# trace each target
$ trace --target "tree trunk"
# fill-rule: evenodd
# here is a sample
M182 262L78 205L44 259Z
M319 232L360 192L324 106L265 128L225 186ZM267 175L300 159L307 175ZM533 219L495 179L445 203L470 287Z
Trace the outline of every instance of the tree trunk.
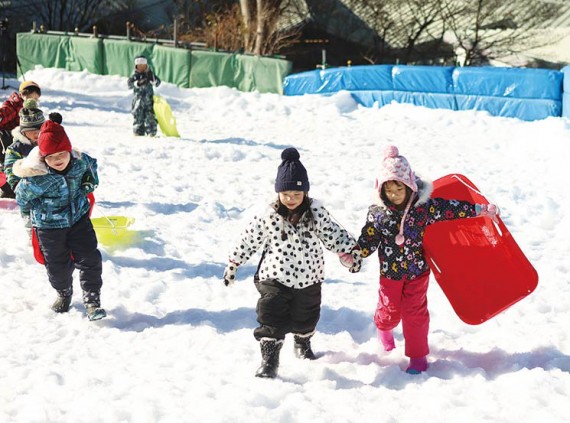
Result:
M257 19L256 36L254 53L257 55L261 55L263 46L265 42L267 35L267 22L265 10L266 6L266 0L257 0Z
M240 0L240 6L243 19L244 27L244 46L246 52L252 52L254 45L254 40L252 36L252 30L254 23L254 7L253 0Z

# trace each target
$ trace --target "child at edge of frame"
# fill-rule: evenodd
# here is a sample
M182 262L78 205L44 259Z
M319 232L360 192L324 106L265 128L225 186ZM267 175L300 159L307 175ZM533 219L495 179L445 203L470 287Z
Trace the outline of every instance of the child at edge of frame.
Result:
M15 195L10 184L5 180L3 166L5 159L6 150L13 142L13 131L16 127L21 126L20 118L22 109L26 100L34 100L36 103L36 109L41 95L41 89L38 84L32 81L24 81L19 85L19 90L12 93L6 101L4 101L0 107L0 198L15 198Z

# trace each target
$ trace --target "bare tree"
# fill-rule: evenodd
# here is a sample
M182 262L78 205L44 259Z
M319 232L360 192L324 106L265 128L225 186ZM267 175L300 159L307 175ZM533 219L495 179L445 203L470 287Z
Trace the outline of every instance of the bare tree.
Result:
M186 21L185 29L181 30L180 41L202 42L216 49L234 51L243 49L243 26L238 3L230 7L219 7L209 13L205 12L195 26L189 26Z
M245 28L243 36L244 38L244 45L245 51L250 52L254 51L254 45L253 28L257 27L255 26L256 14L256 5L255 0L240 0L240 5L243 22L243 27Z
M289 32L281 31L278 26L280 18L283 16L285 10L290 7L292 2L289 0L240 0L240 5L243 22L244 47L246 52L261 55L273 54L277 52L285 46L293 42L300 35L294 30Z
M560 3L537 0L518 0L507 2L500 0L475 0L471 1L441 0L441 12L447 27L453 35L453 44L464 53L463 61L465 66L482 64L491 59L499 58L543 45L546 41L536 38L536 31L546 22L556 16L561 7Z
M173 0L176 11L176 16L179 20L179 30L184 33L191 32L208 25L208 20L211 20L211 16L217 14L221 14L232 8L232 6L236 4L236 0Z
M388 2L375 0L363 0L363 7L366 11L367 19L371 24L371 26L379 36L375 40L375 49L364 56L365 60L371 63L376 63L380 60L381 61L389 54L390 46L388 42L390 35L394 30L396 23L390 13L390 9L388 6Z
M294 28L284 32L280 26L280 20L291 0L240 0L238 5L235 1L223 0L213 1L199 0L195 1L185 0L175 0L182 17L182 23L180 31L182 40L204 42L219 49L236 51L242 51L259 55L269 55L277 53L283 48L294 42L298 37L298 32Z
M77 29L82 32L90 29L94 22L104 16L125 8L127 1L100 0L46 0L42 1L34 0L20 0L16 7L25 10L28 15L37 17L40 24L49 30L68 31L73 31Z
M408 63L413 57L419 42L431 42L441 40L443 34L442 29L442 19L439 6L440 0L362 0L360 2L361 14L379 36L378 44L374 52L370 52L368 60L374 62L387 56L397 55L401 62Z
M444 34L430 32L430 29L434 30L440 27L441 17L439 13L439 0L409 0L405 2L396 1L397 5L397 11L396 16L407 17L412 18L407 20L400 19L395 27L396 31L400 27L400 33L405 36L405 40L403 44L403 62L408 64L419 40L430 41L439 39Z

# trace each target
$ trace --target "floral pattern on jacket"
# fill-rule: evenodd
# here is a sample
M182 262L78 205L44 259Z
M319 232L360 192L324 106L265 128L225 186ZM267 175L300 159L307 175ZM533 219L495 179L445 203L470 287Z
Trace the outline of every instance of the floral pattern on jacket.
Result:
M79 221L89 211L90 205L86 195L98 184L97 160L86 154L73 150L69 170L64 174L58 173L42 162L31 164L31 159L34 155L34 149L29 156L16 162L13 168L14 173L21 179L16 188L16 198L22 215L29 216L32 226L41 229L58 229L70 227Z
M288 287L299 289L318 283L322 283L324 279L324 261L321 241L328 250L337 253L349 253L356 245L355 239L345 230L332 220L330 215L323 205L316 200L312 200L310 207L310 214L306 211L295 226L276 211L277 203L272 203L265 213L254 217L242 234L240 243L229 253L229 260L239 265L244 264L258 250L263 246L264 252L262 262L259 267L259 280L273 279Z
M362 250L362 256L366 258L378 250L380 265L380 274L388 279L397 280L412 280L430 270L423 249L423 238L427 226L436 222L476 216L475 205L467 201L447 200L440 198L429 198L432 191L432 185L418 179L419 197L410 209L404 221L404 243L400 246L395 243L396 236L399 232L401 220L404 212L380 202L379 205L373 205L369 208L365 224L362 228L358 243Z

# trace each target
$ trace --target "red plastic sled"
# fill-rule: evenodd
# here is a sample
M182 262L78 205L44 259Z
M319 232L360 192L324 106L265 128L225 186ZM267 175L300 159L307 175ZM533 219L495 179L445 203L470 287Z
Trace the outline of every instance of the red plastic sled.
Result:
M35 228L32 228L32 242L33 254L36 261L41 265L45 265L45 260L42 252L40 247ZM95 203L95 198L92 192L87 195L87 197L90 204L89 215L90 217Z
M474 325L483 323L528 295L537 287L538 275L500 218L494 223L489 217L477 217L435 223L427 227L424 238L424 247L428 261L436 279L460 319L466 323ZM465 200L475 203L488 204L487 200L467 177L457 174L451 174L434 181L433 198Z

